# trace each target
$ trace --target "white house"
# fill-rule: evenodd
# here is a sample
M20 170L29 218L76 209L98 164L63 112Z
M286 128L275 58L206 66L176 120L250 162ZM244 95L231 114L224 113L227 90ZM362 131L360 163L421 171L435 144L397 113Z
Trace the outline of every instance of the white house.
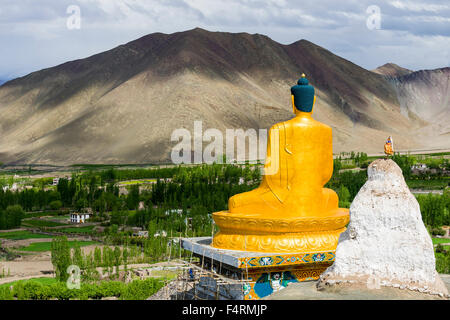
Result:
M78 224L87 222L88 219L89 221L90 215L89 213L71 213L70 218L71 223L78 223Z
M149 233L147 232L149 231L138 231L138 232L133 234L133 236L139 237L148 238Z
M182 215L183 213L183 209L170 209L166 211L165 210L165 215L167 216L171 214L175 214Z
M53 181L52 185L55 186L57 186L59 183L59 178L54 178Z
M419 164L413 165L411 169L414 170L423 170L427 169L427 165L426 164L422 164L418 163Z
M157 237L167 237L167 232L163 230L161 231L157 231L154 235L155 239Z

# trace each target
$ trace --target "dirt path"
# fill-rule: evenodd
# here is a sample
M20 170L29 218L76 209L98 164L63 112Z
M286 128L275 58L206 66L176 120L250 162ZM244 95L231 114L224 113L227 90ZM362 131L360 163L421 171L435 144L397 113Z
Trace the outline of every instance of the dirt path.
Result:
M53 276L53 266L51 261L41 261L29 262L13 261L8 262L4 262L0 263L0 270L4 270L5 274L7 275L9 271L10 276L5 278L0 278L0 283L4 283L23 279L40 277L49 276Z
M46 276L53 273L53 266L51 262L51 253L48 251L45 252L35 253L25 253L19 258L12 261L0 261L0 273L4 270L5 274L10 274L10 277L0 279L3 283L12 281L16 278L23 279ZM24 240L14 241L13 247L25 245L29 245L30 243L51 241L51 239L28 239ZM83 253L90 253L97 247L104 247L93 245L80 248L85 252ZM76 238L72 239L76 241Z
M29 229L25 228L19 228L17 229L1 230L0 229L0 233L8 233L13 232L26 231Z
M16 281L27 280L35 278L53 278L54 276L53 272L52 274L43 274L38 276L34 275L28 276L17 276L5 278L1 278L0 281L0 285L2 284L14 282Z
M34 278L47 277L54 277L53 266L51 262L50 252L46 252L40 254L26 257L22 260L16 261L0 262L0 274L4 269L7 275L9 270L11 276L4 278L0 278L0 284L2 284L20 280L26 280ZM127 265L128 270L137 269L175 267L179 267L184 264L175 260L174 260L170 262L163 262L152 264L145 263L141 264L131 264ZM89 250L85 251L91 251L95 249L95 246L90 246ZM120 266L121 271L124 269L124 265ZM103 268L97 268L100 273ZM106 275L106 272L102 273ZM86 247L82 249L89 248Z
M3 239L2 242L2 247L7 248L15 248L26 247L33 243L51 242L53 238L33 238L29 239L15 240L7 239ZM84 237L79 236L81 237L72 237L68 238L68 241L84 241L87 239Z

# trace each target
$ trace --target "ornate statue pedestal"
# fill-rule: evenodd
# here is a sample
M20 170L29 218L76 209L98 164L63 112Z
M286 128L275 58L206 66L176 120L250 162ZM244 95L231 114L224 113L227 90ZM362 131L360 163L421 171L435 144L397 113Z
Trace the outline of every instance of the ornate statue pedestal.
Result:
M209 291L220 293L225 291L234 293L227 295L223 294L217 299L252 300L258 300L284 288L291 282L297 282L317 280L326 269L333 264L335 257L335 246L332 250L304 252L294 251L290 252L268 253L219 249L212 246L212 238L188 238L182 239L182 247L200 259L200 263L206 271L210 271L211 279L214 274L225 279L230 279L230 283L234 282L232 290L217 287L219 282L225 285L223 280L214 279L208 282L213 288Z
M213 214L213 218L220 231L214 236L212 245L217 248L232 250L240 250L258 252L276 252L290 255L293 252L301 253L334 251L337 246L340 234L345 231L345 227L349 221L349 209L338 208L329 215L322 217L267 217L267 215L243 214L230 213L226 211L218 212Z

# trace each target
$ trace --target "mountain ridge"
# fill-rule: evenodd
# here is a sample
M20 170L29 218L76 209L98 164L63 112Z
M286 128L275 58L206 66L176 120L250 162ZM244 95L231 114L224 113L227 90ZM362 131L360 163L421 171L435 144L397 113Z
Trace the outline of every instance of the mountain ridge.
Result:
M171 34L153 33L101 53L42 70L7 82L0 89L0 112L5 115L0 121L0 161L7 163L23 162L56 164L91 163L160 163L170 162L170 151L174 144L170 140L172 130L180 128L192 129L194 120L204 120L204 127L216 128L223 131L228 128L268 128L277 122L293 118L290 102L290 88L302 73L306 73L318 96L314 117L334 128L334 152L356 150L369 152L381 149L387 135L396 135L396 145L406 149L424 145L410 133L430 124L408 114L418 112L416 107L401 106L409 82L417 86L421 82L406 78L394 81L358 66L307 40L300 40L288 45L280 44L266 36L257 34L212 32L197 28L192 30ZM442 86L438 94L448 94ZM447 75L443 73L432 81Z

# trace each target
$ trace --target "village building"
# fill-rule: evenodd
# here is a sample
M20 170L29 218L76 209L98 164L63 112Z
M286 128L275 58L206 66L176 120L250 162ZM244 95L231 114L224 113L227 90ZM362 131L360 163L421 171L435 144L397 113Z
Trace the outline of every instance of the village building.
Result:
M147 238L148 238L149 234L148 231L138 231L138 232L133 234L134 237Z
M71 213L70 215L70 219L71 223L78 223L76 224L85 223L90 219L91 214L89 213Z
M183 209L170 209L166 211L165 210L165 215L167 216L171 214L177 214L181 216L183 213Z
M418 163L418 164L412 166L411 169L413 170L417 170L422 171L427 169L427 165L426 164L422 164Z
M163 237L163 238L167 237L167 232L163 230L161 231L157 231L154 235L155 239L157 237Z
M119 187L119 196L124 195L125 195L125 196L129 194L129 192L127 188L125 187Z
M53 186L57 186L58 185L61 178L54 178L52 184ZM73 179L71 177L64 177L64 179L68 179L66 180L70 181Z

